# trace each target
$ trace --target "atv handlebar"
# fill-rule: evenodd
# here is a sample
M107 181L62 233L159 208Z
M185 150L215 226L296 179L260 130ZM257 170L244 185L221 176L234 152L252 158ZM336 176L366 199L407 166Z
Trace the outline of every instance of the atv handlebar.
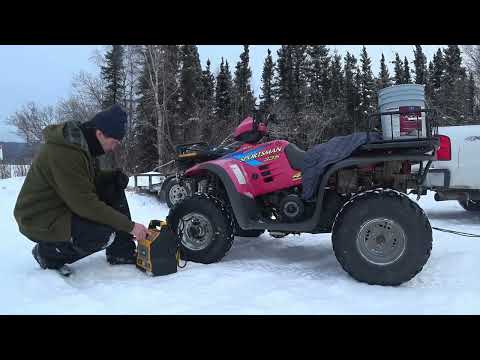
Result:
M271 113L269 113L266 117L264 123L267 126L270 121L270 120L274 119L275 115Z
M253 117L254 129L257 129L259 123L263 123L266 126L268 126L268 123L275 120L275 115L271 113L268 113L265 118L264 121L259 121L257 117L255 116Z

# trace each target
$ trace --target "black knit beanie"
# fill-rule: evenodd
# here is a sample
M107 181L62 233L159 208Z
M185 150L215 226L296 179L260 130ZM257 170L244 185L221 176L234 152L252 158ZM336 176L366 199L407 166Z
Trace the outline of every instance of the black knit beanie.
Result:
M101 131L108 137L114 138L121 141L125 135L126 131L127 119L127 115L125 111L119 105L115 104L109 108L96 114L90 121L95 128Z

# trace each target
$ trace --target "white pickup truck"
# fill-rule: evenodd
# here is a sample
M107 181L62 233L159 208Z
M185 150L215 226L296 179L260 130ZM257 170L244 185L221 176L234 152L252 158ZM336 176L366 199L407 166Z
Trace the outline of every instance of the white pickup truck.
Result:
M439 127L438 132L440 136L440 149L437 153L437 161L433 161L423 184L426 188L435 192L435 200L439 201L452 200L457 200L464 209L468 211L480 211L480 125L467 125L459 126Z

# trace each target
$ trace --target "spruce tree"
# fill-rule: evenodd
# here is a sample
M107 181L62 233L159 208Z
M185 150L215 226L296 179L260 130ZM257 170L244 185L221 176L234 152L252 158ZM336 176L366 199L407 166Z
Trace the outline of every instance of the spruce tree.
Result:
M358 89L355 83L357 60L354 55L347 52L344 58L344 88L345 106L345 110L347 117L347 124L344 130L347 132L352 132L354 128L354 123L356 116L356 112L358 104Z
M382 89L391 85L391 81L388 69L388 67L386 66L384 54L382 52L382 55L380 65L380 70L377 83L377 87L378 89Z
M180 111L184 119L185 120L194 115L197 109L199 100L199 94L201 87L202 71L197 46L193 45L183 45L180 49L180 59L181 63L180 78L180 95L181 99L180 104Z
M234 81L234 93L235 115L238 122L242 121L247 116L252 114L255 108L255 99L251 87L251 81L252 73L249 64L249 45L244 45L244 50L240 56L240 60L236 66Z
M434 90L433 89L433 82L434 66L432 61L430 61L428 67L428 69L426 77L425 94L427 105L427 107L432 107L433 103Z
M363 130L363 122L362 105L363 107L361 96L363 92L362 83L363 85L361 67L356 65L354 76L354 80L355 94L354 101L355 105L353 121L353 131L356 132Z
M406 84L410 84L411 82L411 76L410 72L409 63L407 57L405 57L404 61L404 65L403 72L404 76L403 83Z
M277 74L275 78L274 92L278 100L279 106L284 112L288 112L292 111L291 106L290 91L292 87L293 79L293 72L292 47L288 45L282 45L280 49L276 52L278 57L276 62Z
M445 66L443 56L443 54L440 48L439 48L433 58L433 64L432 81L433 87L434 89L438 89L441 87L443 80L445 70Z
M214 126L215 95L215 78L210 69L211 64L210 59L207 59L206 68L202 73L201 82L200 100L200 104L202 111L203 115L202 138L207 141L210 141L212 133L212 129Z
M330 87L329 100L327 108L327 121L330 120L331 124L325 135L326 138L330 138L334 136L345 135L348 133L348 116L344 109L346 100L344 91L345 89L345 83L343 70L341 60L341 56L335 53L330 64L329 78L330 80Z
M306 90L307 86L306 79L306 45L283 45L277 52L278 56L277 63L277 76L275 80L275 92L278 99L277 103L283 114L288 117L292 114L297 114L305 108L306 102Z
M158 165L158 152L156 148L156 124L154 116L154 106L150 92L150 88L148 82L148 74L147 65L144 61L138 83L138 89L137 94L138 98L136 110L136 121L134 125L135 143L135 157L136 163L135 172L145 172L149 171Z
M404 78L404 65L400 58L398 53L396 53L396 55L394 63L394 81L395 85L403 84Z
M344 80L343 76L341 60L341 55L335 54L331 62L329 71L330 71L329 77L330 79L330 93L329 98L332 103L337 104L343 104L344 100Z
M377 107L376 92L375 82L373 76L371 68L371 60L369 57L365 46L364 45L361 55L360 59L361 63L360 82L360 102L359 106L360 116L358 124L358 130L367 130L367 119L368 115L375 112Z
M105 54L104 61L104 65L101 66L101 77L105 84L102 102L102 108L105 109L115 104L118 104L122 106L126 105L125 99L126 85L126 76L124 64L124 50L122 45L113 45L111 49ZM103 155L97 159L100 168L105 169L111 169L117 167L117 161L122 151L121 147L114 153L108 153Z
M113 45L111 49L106 53L104 59L105 65L101 65L101 76L105 83L105 88L102 106L104 109L116 104L124 105L125 83L124 54L123 46L119 45Z
M465 122L465 100L466 96L465 92L467 85L466 69L462 65L462 61L460 49L458 45L449 45L444 51L444 60L445 70L442 84L440 94L441 107L444 109L443 114L447 117L448 123L461 123Z
M442 97L441 89L443 84L444 78L445 66L442 52L440 47L434 55L431 70L429 66L429 75L430 99L431 107L439 111L442 111L441 108L443 102ZM441 116L443 114L438 114Z
M322 108L328 101L330 88L329 71L330 62L329 49L324 45L309 45L306 49L306 54L308 58L306 62L307 70L305 74L309 89L306 107L310 107L318 109Z
M471 122L474 120L475 112L475 105L476 89L474 77L472 72L469 73L467 88L466 91L466 114L468 118L469 122Z
M465 73L465 68L462 67L462 61L460 49L458 45L449 45L444 51L445 76L444 77L445 83L446 83L452 86L456 81L460 80L460 77L465 76L466 72Z
M200 96L202 81L202 71L197 46L193 45L184 45L180 47L180 61L181 65L180 70L180 89L179 110L180 120L183 125L183 141L193 141L193 137L198 137L197 129L199 127L190 125L192 121L196 122L198 119L200 108Z
M303 45L294 45L292 51L292 64L293 76L292 87L290 90L290 99L294 113L296 114L304 110L306 105L306 92L307 88L306 69L306 52L307 46Z
M415 46L414 55L415 77L415 83L418 84L426 84L427 78L427 60L425 55L422 50L422 48L419 44Z
M262 94L260 96L261 101L260 104L260 113L263 115L272 111L273 110L274 98L273 80L274 72L274 65L270 49L268 49L263 68L262 75L262 81L261 90Z
M202 108L207 108L213 110L212 106L214 102L215 86L215 78L210 69L211 65L210 59L207 59L206 66L205 70L202 71L201 82L201 87L200 96Z
M233 109L232 108L232 83L230 70L228 65L228 61L224 61L223 56L221 60L220 70L217 76L216 82L215 99L215 113L218 126L226 133L230 130L231 126ZM217 140L222 140L219 138L226 134L218 132L217 136Z

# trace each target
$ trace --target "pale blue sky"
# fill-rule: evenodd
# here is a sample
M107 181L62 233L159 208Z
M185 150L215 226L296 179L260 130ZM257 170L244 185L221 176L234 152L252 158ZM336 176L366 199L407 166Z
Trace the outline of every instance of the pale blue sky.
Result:
M30 100L42 105L54 105L60 99L69 96L71 89L72 76L80 71L95 72L99 71L91 59L97 49L102 51L103 45L0 45L0 141L19 141L12 133L12 129L7 128L4 124L5 119ZM232 73L243 49L243 45L199 45L199 50L202 66L206 66L207 57L212 61L212 72L217 73L222 56L228 60ZM396 51L402 57L407 56L409 61L413 61L413 45L367 45L367 50L373 62L373 71L377 75L382 51L388 61L392 61ZM275 60L279 45L250 45L250 63L253 73L252 86L257 97L260 91L262 66L269 47ZM362 45L328 45L332 52L335 48L342 56L348 51L359 57ZM432 59L434 53L439 46L422 46L428 60ZM394 68L390 63L391 73Z

